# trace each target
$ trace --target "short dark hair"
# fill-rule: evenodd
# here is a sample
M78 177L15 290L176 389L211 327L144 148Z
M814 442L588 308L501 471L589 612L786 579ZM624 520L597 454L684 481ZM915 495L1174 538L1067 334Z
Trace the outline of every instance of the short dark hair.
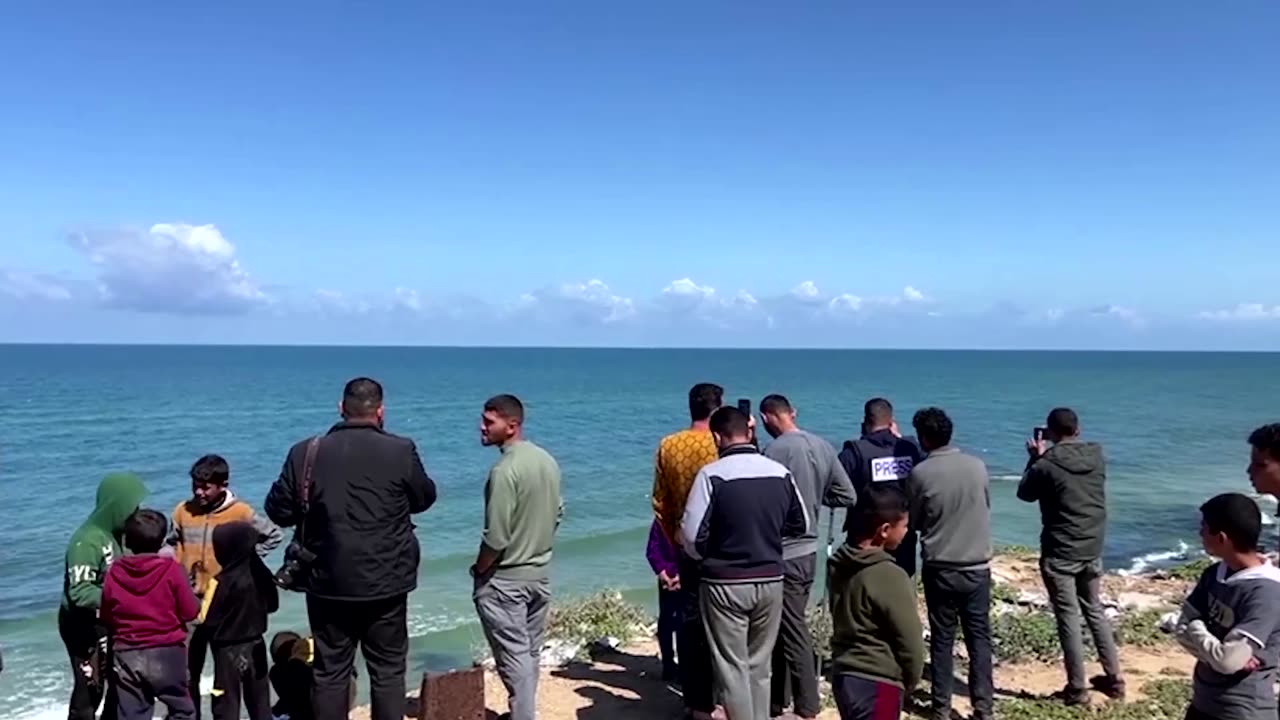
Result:
M850 535L852 539L859 540L870 538L881 525L897 523L900 519L908 514L908 501L906 495L898 488L887 485L872 485L860 494L858 502L851 512Z
M224 486L228 484L230 475L229 465L224 458L216 454L207 454L198 459L192 466L190 470L190 476L193 482L200 484L214 484Z
M710 383L698 383L689 390L688 399L690 416L692 421L698 421L707 420L723 403L723 387Z
M714 433L723 437L744 437L748 435L749 425L747 416L736 407L724 406L718 409L710 416L709 429Z
M499 394L486 401L483 408L485 412L493 412L502 417L523 424L524 418L524 405L516 396L509 394Z
M1273 460L1280 461L1280 423L1274 423L1260 427L1253 431L1249 437L1249 443L1259 450L1267 453Z
M793 410L792 406L785 396L778 394L770 394L763 398L759 405L759 409L762 414L767 413L776 414L789 412Z
M864 406L864 420L873 424L881 425L890 423L893 419L893 405L886 399L877 397L867 401Z
M932 449L942 448L950 444L954 430L953 423L944 410L936 407L927 407L916 412L913 418L913 426L920 440Z
M163 514L151 509L138 509L126 520L124 536L126 547L135 554L146 554L158 552L163 546L168 530L168 521Z
M1224 534L1231 542L1235 549L1241 552L1257 551L1262 525L1261 513L1257 505L1251 498L1239 493L1224 493L1214 497L1202 505L1200 509L1205 525L1210 532Z
M344 414L354 418L366 418L374 415L383 404L383 388L381 384L371 378L362 377L351 380L347 383L344 389L342 405Z
M1073 437L1079 433L1079 417L1071 408L1060 407L1052 410L1048 416L1046 423L1047 429L1054 434L1064 437Z

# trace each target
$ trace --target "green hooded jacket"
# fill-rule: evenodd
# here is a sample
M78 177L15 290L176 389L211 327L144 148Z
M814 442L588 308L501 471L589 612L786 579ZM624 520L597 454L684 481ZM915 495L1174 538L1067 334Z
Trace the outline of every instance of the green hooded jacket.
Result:
M845 543L830 560L830 603L833 623L832 656L835 671L893 684L910 692L921 680L925 658L922 626L917 614L915 590L911 580L888 552L880 548L861 549Z
M66 554L62 608L95 610L100 607L103 582L110 563L122 554L120 540L127 520L138 508L147 491L141 480L133 474L119 473L106 476L98 486L95 509L88 518L72 535Z

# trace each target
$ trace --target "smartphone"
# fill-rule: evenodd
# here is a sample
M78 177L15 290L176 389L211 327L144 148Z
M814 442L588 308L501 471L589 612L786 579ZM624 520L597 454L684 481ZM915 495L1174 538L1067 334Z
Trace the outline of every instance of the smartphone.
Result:
M1036 427L1033 431L1033 439L1037 442L1044 442L1046 435L1046 428L1042 427Z
M744 414L750 416L752 413L752 403L750 399L742 398L737 401L737 408Z

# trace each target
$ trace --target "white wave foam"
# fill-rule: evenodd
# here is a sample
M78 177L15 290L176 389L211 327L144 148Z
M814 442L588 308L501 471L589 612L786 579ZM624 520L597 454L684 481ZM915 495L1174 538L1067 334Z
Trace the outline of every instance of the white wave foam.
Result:
M1010 473L1008 474L997 474L991 476L991 480L996 481L1008 482L1013 481L1021 481L1023 475Z
M1118 571L1118 575L1129 576L1144 573L1156 567L1187 559L1192 548L1184 542L1179 541L1177 549L1150 553L1135 558L1129 568Z

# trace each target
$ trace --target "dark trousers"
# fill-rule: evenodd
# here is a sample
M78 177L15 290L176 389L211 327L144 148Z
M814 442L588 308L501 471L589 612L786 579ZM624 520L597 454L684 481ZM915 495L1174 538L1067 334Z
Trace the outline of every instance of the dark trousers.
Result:
M902 689L889 683L877 681L848 674L836 673L832 680L832 689L841 720L899 720L903 705L904 693Z
M1082 633L1082 625L1087 625L1106 676L1118 680L1121 676L1117 647L1110 622L1106 617L1101 599L1102 560L1068 561L1047 557L1041 557L1041 572L1055 617L1067 675L1067 687L1074 691L1087 691L1085 672L1086 650Z
M186 649L182 646L130 650L120 649L113 654L118 698L118 720L152 720L157 700L167 707L169 720L192 720L195 711L188 687L189 680L186 665Z
M988 720L993 717L994 692L990 619L991 574L989 569L963 570L926 565L923 571L923 581L930 625L931 687L933 712L936 717L950 717L954 671L954 647L957 623L963 628L965 642L969 657L969 689L975 720Z
M98 708L106 699L101 720L112 720L116 719L118 702L114 682L109 681L110 669L110 651L107 633L97 622L96 615L92 611L72 610L62 608L59 612L58 621L59 633L69 656L73 678L73 687L68 714L68 720L94 720Z
M202 697L200 687L201 679L209 646L209 632L203 625L197 624L192 627L188 637L187 650L187 664L189 675L189 690L194 706L194 720L200 720L202 716Z
M680 666L684 707L691 712L711 713L715 708L710 651L700 604L701 571L698 563L682 555L679 566L681 585L680 594L683 613L683 621L679 639L681 655Z
M816 554L784 561L783 604L779 633L773 650L770 707L770 715L776 717L782 715L790 700L794 698L794 713L803 718L815 718L821 709L818 691L817 667L813 639L807 623L807 609L816 571Z
M214 687L211 702L213 720L239 720L242 702L250 720L271 720L270 687L266 645L262 638L245 643L212 647L214 666Z
M360 646L368 667L373 720L403 720L405 709L405 679L408 650L407 595L372 601L343 601L329 600L307 595L308 616L315 644L313 667L314 688L313 705L316 720L345 720L348 713L348 689L354 668L356 646Z
M676 658L680 650L679 636L683 620L683 601L680 591L664 590L659 582L658 599L659 610L657 622L657 634L663 668L664 679L673 678L678 670Z
M898 547L890 553L896 562L910 577L914 577L917 569L917 558L918 532L914 529L910 529Z

